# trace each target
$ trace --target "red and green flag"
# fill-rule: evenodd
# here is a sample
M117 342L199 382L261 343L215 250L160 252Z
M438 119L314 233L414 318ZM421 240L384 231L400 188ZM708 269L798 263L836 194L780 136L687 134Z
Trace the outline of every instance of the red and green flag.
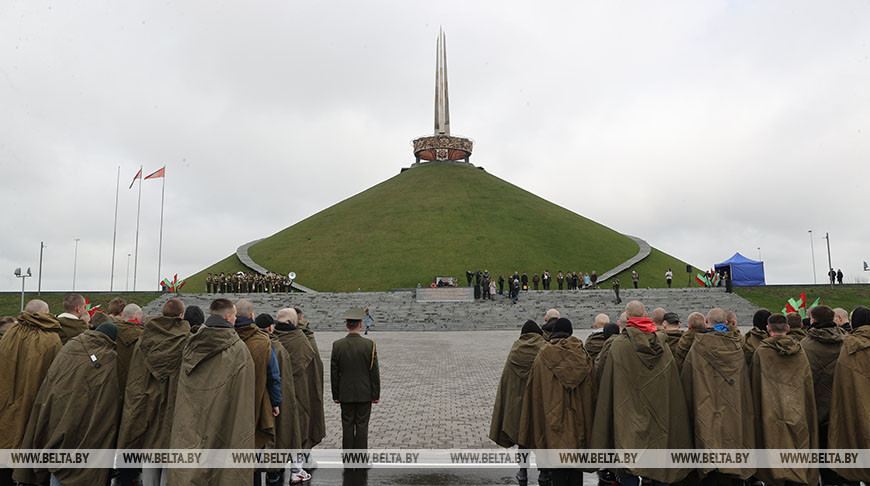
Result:
M701 285L708 287L716 287L719 283L720 279L720 275L711 269L710 271L702 274L700 273L696 275L696 281Z
M86 298L85 301L86 306L86 310L91 318L97 312L103 312L101 308L100 310L101 305L98 305L100 304L94 306L90 304L89 299Z
M807 306L806 293L805 291L796 299L789 299L782 311L783 314L794 313L798 313L802 318L806 318L809 310L821 304L821 297L817 298L811 305Z
M173 280L165 279L161 282L171 292L178 292L182 288L185 283L185 280L178 280L177 275L175 273Z

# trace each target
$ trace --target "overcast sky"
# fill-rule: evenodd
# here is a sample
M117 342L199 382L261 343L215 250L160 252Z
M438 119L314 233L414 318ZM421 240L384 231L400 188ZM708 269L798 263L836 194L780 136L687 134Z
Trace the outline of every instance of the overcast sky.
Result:
M146 175L167 165L163 275L189 275L234 252L239 244L271 234L390 177L414 161L410 140L432 132L436 35L443 24L447 37L452 132L475 139L472 161L498 177L624 233L640 236L659 249L704 268L739 252L765 261L768 283L812 282L811 228L820 283L828 263L823 235L830 231L833 266L843 268L847 281L870 280L861 263L870 258L866 203L870 146L870 1L508 2L504 1L228 2L57 2L4 0L0 5L0 195L4 216L0 239L0 290L21 288L12 269L38 265L40 240L46 243L42 288L67 291L73 283L74 238L79 238L76 288L99 291L109 288L116 176L120 165L121 182L114 289L126 288L128 254L134 253L137 188L127 189L141 163ZM156 287L161 183L160 179L143 182L137 289Z

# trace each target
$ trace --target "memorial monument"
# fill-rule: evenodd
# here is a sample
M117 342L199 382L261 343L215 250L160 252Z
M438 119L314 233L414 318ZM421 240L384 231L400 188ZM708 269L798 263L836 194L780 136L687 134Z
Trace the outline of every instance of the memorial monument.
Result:
M306 288L322 292L386 291L393 289L410 289L425 281L416 297L424 302L474 300L472 287L427 287L433 276L463 275L469 270L484 268L508 275L517 270L531 273L564 269L583 271L597 270L599 276L630 261L642 273L647 269L684 268L686 263L661 251L643 249L636 240L524 190L469 163L474 141L451 134L449 107L445 34L442 29L437 37L434 133L412 140L416 161L398 174L264 238L259 238L237 248L235 253L188 278L183 292L204 292L208 274L247 272L253 271L286 275L292 270ZM560 238L542 240L540 235L552 233L558 227ZM646 254L641 267L633 259ZM625 282L631 277L618 275Z
M412 140L416 162L412 167L433 162L444 162L459 163L471 165L469 161L473 146L473 141L467 138L452 136L450 130L446 46L446 40L443 29L440 29L437 40L436 55L435 109L434 126L434 134Z

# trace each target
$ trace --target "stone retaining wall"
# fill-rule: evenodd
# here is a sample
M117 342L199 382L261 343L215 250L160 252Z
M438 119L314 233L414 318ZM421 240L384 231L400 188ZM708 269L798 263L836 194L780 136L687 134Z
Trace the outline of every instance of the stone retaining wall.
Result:
M645 303L649 312L659 306L679 314L685 324L688 314L694 311L706 312L714 306L736 311L739 325L750 325L755 306L737 295L725 293L723 289L696 289L625 289L621 291L622 305L615 305L612 290L538 291L521 292L518 304L512 304L506 295L498 296L492 301L448 303L417 303L414 291L339 293L231 294L221 295L232 300L247 298L254 303L256 314L266 312L274 315L280 308L293 306L302 308L306 318L318 330L341 330L345 324L338 317L349 307L370 308L377 329L418 331L459 330L502 330L519 329L526 320L531 319L543 325L543 316L547 309L555 308L572 321L576 329L590 327L595 315L602 312L608 314L614 322L628 300L639 299ZM199 305L207 315L208 304L220 294L181 294L181 299L188 305ZM167 294L150 303L145 309L148 314L159 314L163 303L174 294Z

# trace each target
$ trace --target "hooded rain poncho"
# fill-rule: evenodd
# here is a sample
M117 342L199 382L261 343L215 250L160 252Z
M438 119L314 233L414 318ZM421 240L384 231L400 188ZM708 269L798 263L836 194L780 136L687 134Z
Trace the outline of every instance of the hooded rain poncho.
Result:
M314 374L316 379L313 383L316 387L312 395L312 404L309 435L313 444L316 445L320 443L326 435L325 428L324 401L323 403L324 387L324 365L316 340L314 333L310 328L309 321L300 318L298 327L305 334L314 353L313 366L314 364Z
M255 419L256 423L255 446L258 450L269 444L274 445L275 437L275 427L270 398L267 388L267 380L268 368L272 353L271 340L266 332L260 329L254 324L235 328L239 336L248 348L254 363L255 379L254 401L255 405Z
M24 434L33 404L42 383L53 361L62 348L59 332L61 327L58 321L51 314L23 312L18 316L18 323L11 327L0 341L0 431L0 449L17 449Z
M298 413L298 405L294 383L292 360L290 355L275 335L270 335L272 345L275 351L282 379L282 395L283 399L280 405L280 413L275 419L276 449L285 449L298 450L302 448L302 433L300 429Z
M298 420L302 438L302 445L305 449L310 448L317 444L311 434L312 428L312 418L316 404L315 396L317 391L316 383L317 377L314 362L314 352L302 330L298 329L290 331L283 331L275 328L274 334L290 355L293 372L292 378L296 395Z
M723 449L754 449L755 436L753 407L749 368L745 361L740 333L736 330L722 331L711 331L698 333L683 365L681 379L694 432L694 447L700 450ZM747 467L738 469L717 469L721 473L746 479L754 473L754 468ZM706 467L698 470L701 478L718 468Z
M190 327L187 321L177 318L160 316L152 319L146 324L132 355L128 376L118 441L118 447L124 449L164 449L169 447L178 382L183 352L189 336Z
M489 438L502 447L511 447L517 444L522 409L528 376L538 352L546 342L541 334L533 333L524 333L513 344L504 367L496 396L491 423Z
M828 434L828 447L832 449L870 449L870 403L866 399L870 394L870 325L863 325L844 338L833 381L833 390L830 406L830 416ZM848 469L842 466L830 465L831 469L844 478L851 481L861 481L870 484L870 467Z
M820 426L827 426L829 417L830 403L833 387L833 378L841 348L846 332L832 323L827 327L811 327L807 332L807 336L798 342L805 353L812 372L816 407Z
M25 449L115 449L117 433L121 413L119 389L117 379L117 360L114 341L104 333L94 330L87 330L70 340L56 357L40 389L32 410L25 435L21 445ZM17 469L14 474L16 480L27 483L38 483L44 481L50 471L65 486L87 486L106 484L110 470L93 468L45 469Z
M602 349L606 340L604 336L604 332L601 330L596 330L588 336L586 341L584 347L592 360L594 361Z
M233 328L203 327L189 339L184 349L170 440L170 449L196 448L201 449L254 449L255 419L254 389L255 385L254 364L249 351ZM167 484L198 485L202 486L218 484L253 485L253 470L241 468L231 469L189 469L169 468Z
M678 370L664 336L654 333L648 333L630 326L612 340L607 360L603 366L592 432L591 449L691 449L693 445L686 403ZM641 476L663 482L672 483L683 479L689 472L688 468L674 468L668 469L635 467L614 470L620 474Z
M768 338L761 342L753 357L751 369L754 409L756 415L760 419L755 421L756 435L756 448L761 449L817 449L819 445L812 373L806 355L799 344L789 336L780 335ZM780 484L786 481L815 485L818 479L818 469L814 467L793 467L789 468L759 469L755 475L765 483Z
M541 348L535 359L528 377L519 425L518 443L530 449L588 449L597 392L592 362L579 339L573 336L554 338Z
M761 343L764 340L770 337L767 332L756 327L752 327L745 335L744 348L744 353L747 364L751 364L754 352Z

